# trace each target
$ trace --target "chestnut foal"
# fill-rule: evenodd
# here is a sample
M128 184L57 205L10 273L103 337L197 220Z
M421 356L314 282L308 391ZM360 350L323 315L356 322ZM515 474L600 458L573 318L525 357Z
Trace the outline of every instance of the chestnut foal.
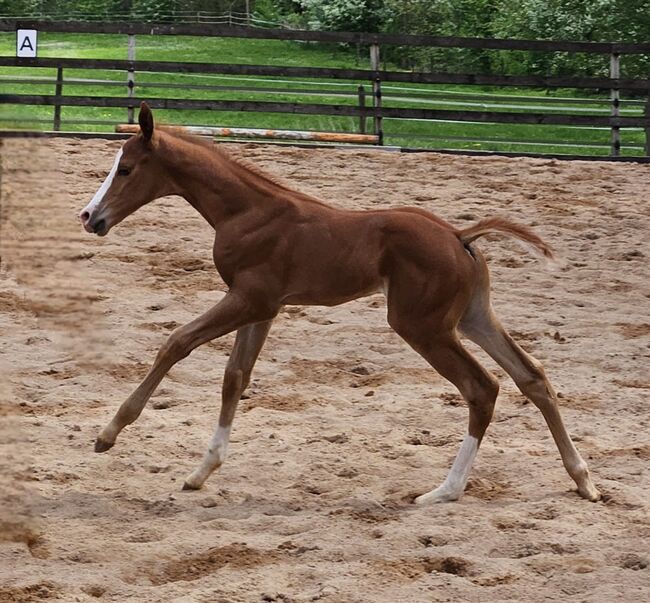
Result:
M141 206L167 194L184 197L215 230L213 261L229 289L220 302L196 319L174 331L160 349L150 371L97 438L95 449L101 453L111 448L122 428L135 421L168 370L198 346L236 330L235 345L228 361L223 382L222 405L218 425L201 464L186 480L183 489L198 489L224 461L235 410L275 316L285 304L332 306L381 291L387 296L387 319L393 329L461 392L469 407L469 427L450 472L443 485L416 498L417 504L457 500L463 493L478 447L491 420L499 384L461 345L458 330L481 347L512 377L522 393L541 410L559 450L566 469L577 485L580 495L595 502L600 496L562 421L555 394L540 364L515 343L491 310L488 271L483 255L469 244L484 234L498 232L520 239L544 255L553 256L549 247L530 230L494 217L460 231L426 211L414 208L368 211L351 211L333 208L305 194L293 190L231 157L209 143L168 128L155 128L151 109L143 102L139 115L140 133L124 143L106 180L80 215L85 230L102 236Z

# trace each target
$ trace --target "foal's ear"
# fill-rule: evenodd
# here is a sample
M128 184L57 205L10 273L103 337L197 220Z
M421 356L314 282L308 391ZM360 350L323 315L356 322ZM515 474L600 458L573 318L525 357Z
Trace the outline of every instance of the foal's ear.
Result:
M152 112L147 103L143 101L140 106L139 119L139 123L140 129L145 141L149 142L152 137L154 129L154 123L153 116Z

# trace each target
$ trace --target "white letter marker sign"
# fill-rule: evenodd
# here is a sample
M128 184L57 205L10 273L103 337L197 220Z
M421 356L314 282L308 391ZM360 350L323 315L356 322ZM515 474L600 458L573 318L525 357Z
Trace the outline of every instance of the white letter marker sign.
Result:
M17 29L16 46L16 56L20 58L35 58L37 55L37 30L29 29Z

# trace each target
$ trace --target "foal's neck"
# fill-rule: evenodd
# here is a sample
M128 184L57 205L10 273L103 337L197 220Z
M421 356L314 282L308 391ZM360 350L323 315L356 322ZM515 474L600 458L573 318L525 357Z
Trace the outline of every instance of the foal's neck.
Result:
M279 205L289 204L289 197L297 193L276 182L264 173L237 161L224 152L201 141L165 133L161 143L165 165L174 181L179 195L183 197L215 228L229 218L251 209L261 214L277 211Z

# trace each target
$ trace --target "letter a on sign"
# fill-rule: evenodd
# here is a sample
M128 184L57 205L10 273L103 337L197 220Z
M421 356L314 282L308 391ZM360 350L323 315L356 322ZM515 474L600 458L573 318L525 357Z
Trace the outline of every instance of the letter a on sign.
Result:
M29 29L17 29L16 46L16 56L20 58L35 58L37 55L37 30Z

